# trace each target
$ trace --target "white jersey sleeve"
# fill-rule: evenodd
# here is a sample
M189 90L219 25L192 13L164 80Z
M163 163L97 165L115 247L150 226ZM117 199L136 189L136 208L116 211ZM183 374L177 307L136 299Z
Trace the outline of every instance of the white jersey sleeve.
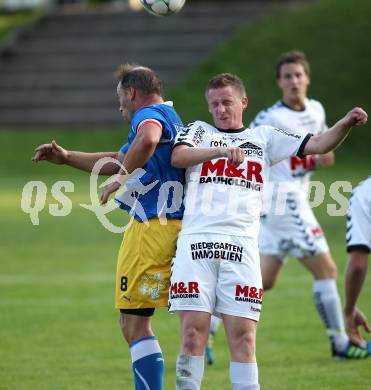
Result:
M321 134L325 132L329 129L326 120L326 113L324 108L322 104L318 101L312 99L311 102L314 107L318 106L317 110L319 114L318 115L321 121L320 120L319 128L316 134L315 135ZM312 131L313 133L315 132L313 131Z
M277 127L277 125L274 120L274 118L271 114L274 109L280 105L280 102L278 102L271 107L267 109L260 111L252 122L250 123L249 128L253 129L253 128L264 125L268 125L270 126Z
M270 165L273 165L291 156L303 157L303 151L307 143L312 135L311 133L304 134L291 132L285 130L270 126L262 126L268 134L267 147L268 157Z
M196 122L192 122L187 125L179 132L178 132L177 136L175 140L174 147L181 145L186 145L192 147L199 147L203 143L205 134L206 131L201 122L197 121Z

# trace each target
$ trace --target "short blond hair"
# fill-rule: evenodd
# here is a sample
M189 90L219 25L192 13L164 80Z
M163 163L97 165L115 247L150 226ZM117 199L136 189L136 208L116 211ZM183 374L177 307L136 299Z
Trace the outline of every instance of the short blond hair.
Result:
M206 97L209 90L222 88L230 86L234 88L241 96L241 97L246 95L246 90L243 81L237 76L233 74L229 73L222 73L215 76L211 79L209 81L206 90Z

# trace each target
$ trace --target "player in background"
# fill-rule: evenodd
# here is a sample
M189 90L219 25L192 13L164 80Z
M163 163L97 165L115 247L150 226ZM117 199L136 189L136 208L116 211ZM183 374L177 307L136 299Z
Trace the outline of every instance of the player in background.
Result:
M250 130L243 125L243 113L248 101L243 83L236 75L220 74L211 79L206 90L208 108L213 118L213 125L199 121L189 124L176 138L172 155L172 164L179 168L186 168L185 209L182 229L178 237L176 255L172 264L171 287L169 293L169 312L180 311L181 329L181 348L176 367L176 382L178 390L195 390L200 389L204 368L204 352L208 336L211 314L215 312L220 314L223 320L231 357L230 378L233 390L259 390L255 345L256 328L262 305L262 285L258 244L258 236L262 191L265 184L270 166L293 155L300 156L327 153L344 140L353 125L367 123L367 114L360 108L354 108L325 133L313 136L309 133L293 133L269 126L260 126Z
M85 153L65 150L54 142L39 146L33 159L35 162L43 160L58 164L65 164L91 173L95 162L104 157L110 157L122 162L124 168L119 173L119 166L114 163L106 164L100 174L110 175L126 173L130 174L138 168L143 168L145 173L138 188L152 185L157 179L158 183L149 191L142 193L134 192L137 203L145 210L146 224L138 213L138 208L131 209L121 201L121 208L130 212L134 217L124 235L118 256L116 280L116 306L120 311L120 322L122 333L130 348L135 387L136 390L156 390L163 389L163 378L164 362L160 346L151 328L151 319L156 307L167 307L171 260L174 255L177 236L181 226L183 207L174 212L166 213L167 225L159 224L158 211L159 187L165 182L184 182L184 169L173 168L170 164L171 149L177 132L183 125L171 102L163 102L161 81L152 69L136 65L126 64L119 67L117 91L120 110L125 120L131 123L127 144L122 147L119 152ZM107 202L109 195L120 187L120 183L114 182L105 188L101 198L103 204ZM170 194L159 209L167 208L167 203L172 201Z
M355 305L360 294L366 277L368 265L368 256L371 250L371 176L359 184L353 191L350 200L347 221L347 231L346 235L347 247L349 258L345 276L345 305L344 309L346 328L350 339L355 343L364 345L365 341L362 337L358 329L361 325L370 334L371 329L365 316Z

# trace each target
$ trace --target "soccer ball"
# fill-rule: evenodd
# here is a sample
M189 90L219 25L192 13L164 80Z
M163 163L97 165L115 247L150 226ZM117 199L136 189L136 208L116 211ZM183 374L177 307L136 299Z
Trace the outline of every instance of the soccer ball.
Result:
M158 16L168 16L178 12L181 10L185 3L185 0L140 0L141 4L143 5L144 9L153 15Z

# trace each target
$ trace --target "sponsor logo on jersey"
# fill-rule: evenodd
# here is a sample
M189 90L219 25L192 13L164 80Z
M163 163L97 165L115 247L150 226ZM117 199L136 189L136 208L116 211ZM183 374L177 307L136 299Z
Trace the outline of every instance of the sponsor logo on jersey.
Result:
M242 257L243 247L239 246L228 243L216 242L198 242L190 245L191 249L192 259L194 260L211 259L222 260L226 260L236 262L242 262Z
M250 142L246 142L238 146L243 149L244 149L244 151L248 158L249 157L253 157L262 158L263 156L263 150L259 146L255 145Z
M199 298L200 290L199 292L198 282L191 281L186 283L184 282L176 282L171 284L170 291L170 298L173 299L194 298Z
M199 182L202 184L207 183L213 183L238 186L257 191L261 191L263 182L262 174L262 165L257 162L247 160L237 168L228 163L226 159L219 159L217 160L204 162L202 165Z
M314 237L319 237L323 235L323 231L321 227L319 226L315 227L314 226L311 230L312 233Z
M237 301L253 303L261 305L262 303L263 289L252 286L246 286L248 285L242 286L238 284L237 283L235 290L235 301Z
M202 143L204 134L205 132L205 128L204 130L202 126L199 126L196 130L193 138L192 141L195 146L197 146Z
M292 176L295 177L300 177L304 176L309 172L315 170L316 166L316 160L315 156L305 156L304 158L300 158L296 156L291 156L290 161L290 167L292 172Z
M287 136L292 137L299 139L303 137L302 136L298 134L287 132L289 131L284 130L279 128L273 127L274 130L283 134Z
M214 140L210 142L210 147L226 147L228 146L227 143L222 140Z

